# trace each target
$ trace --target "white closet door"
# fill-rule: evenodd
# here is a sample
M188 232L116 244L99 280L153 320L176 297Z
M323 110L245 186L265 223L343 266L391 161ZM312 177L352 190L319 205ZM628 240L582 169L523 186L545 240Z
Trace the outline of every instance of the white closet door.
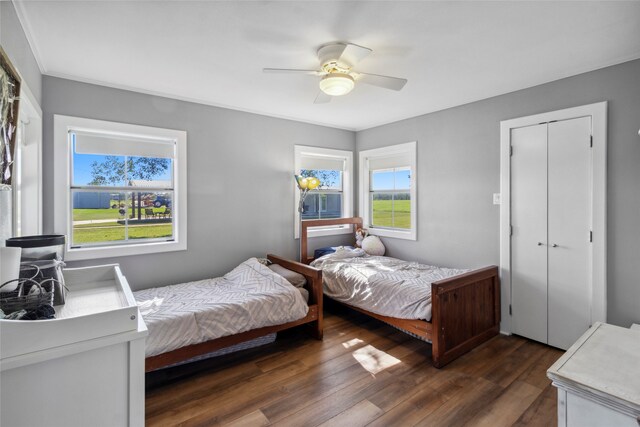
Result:
M590 322L590 269L591 179L590 175L591 151L590 147L591 117L584 117L574 119L548 123L548 232L549 240L548 263L548 344L566 350L588 329Z
M513 227L513 234L511 240L512 327L513 333L543 342L547 342L547 161L547 124L512 129L511 140L513 151L511 159L511 223Z

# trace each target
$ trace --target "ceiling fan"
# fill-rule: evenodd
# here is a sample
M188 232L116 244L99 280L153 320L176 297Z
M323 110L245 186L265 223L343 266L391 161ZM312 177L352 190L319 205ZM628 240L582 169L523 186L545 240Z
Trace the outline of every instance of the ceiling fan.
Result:
M345 95L353 90L357 81L384 88L398 91L402 89L407 82L407 79L353 71L353 67L372 52L372 49L350 43L343 43L337 42L323 45L318 49L317 54L321 66L319 70L284 69L274 68L263 68L264 73L279 73L306 74L321 77L319 84L320 91L315 99L316 104L330 102L332 97Z

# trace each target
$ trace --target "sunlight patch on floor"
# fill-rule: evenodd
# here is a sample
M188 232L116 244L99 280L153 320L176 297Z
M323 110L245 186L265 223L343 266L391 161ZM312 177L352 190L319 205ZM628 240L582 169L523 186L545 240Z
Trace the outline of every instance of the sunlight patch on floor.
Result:
M361 366L372 374L376 374L384 370L401 362L400 360L370 345L368 345L352 352L353 357L359 362Z
M363 340L356 338L353 339L342 343L343 347L347 349L355 346L364 342Z

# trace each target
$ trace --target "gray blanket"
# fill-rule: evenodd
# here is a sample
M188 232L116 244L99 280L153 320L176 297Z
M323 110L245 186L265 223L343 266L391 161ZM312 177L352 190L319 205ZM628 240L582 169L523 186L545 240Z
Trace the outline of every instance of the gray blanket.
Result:
M149 335L146 342L146 356L152 356L190 345L258 328L282 324L305 317L308 311L308 307L299 291L282 277L252 258L241 264L229 273L222 277L175 285L142 290L133 293L140 308L140 312L149 330Z
M440 280L464 273L470 270L437 267L381 256L369 256L360 250L349 253L344 251L324 256L312 262L312 266L323 270L324 294L341 302L379 314L398 318L431 320L431 283Z

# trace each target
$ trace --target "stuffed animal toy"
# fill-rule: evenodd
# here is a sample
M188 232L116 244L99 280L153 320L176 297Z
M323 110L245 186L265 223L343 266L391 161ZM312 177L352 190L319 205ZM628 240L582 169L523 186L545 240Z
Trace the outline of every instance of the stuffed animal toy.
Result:
M356 246L358 247L362 247L362 243L364 239L368 236L368 232L366 229L358 228L355 233L356 242Z
M375 256L380 256L384 255L385 251L385 247L379 237L375 236L369 236L364 238L362 242L362 248L367 254Z

